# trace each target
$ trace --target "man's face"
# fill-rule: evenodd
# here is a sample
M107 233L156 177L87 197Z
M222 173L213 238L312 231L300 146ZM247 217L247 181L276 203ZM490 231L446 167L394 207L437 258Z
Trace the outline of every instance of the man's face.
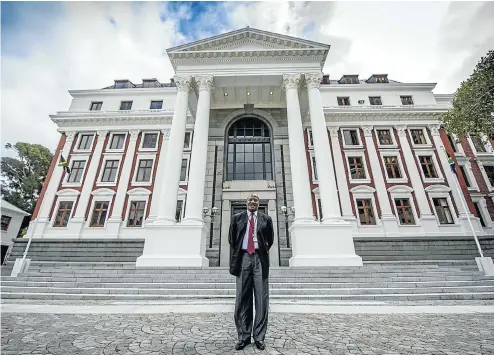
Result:
M248 210L252 212L257 211L259 203L259 201L257 197L252 196L247 199L247 206Z

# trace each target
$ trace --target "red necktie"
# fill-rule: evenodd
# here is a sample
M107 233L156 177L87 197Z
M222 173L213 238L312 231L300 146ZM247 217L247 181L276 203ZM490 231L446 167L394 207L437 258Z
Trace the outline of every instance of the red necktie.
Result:
M254 217L254 213L251 213L251 217L250 220L249 225L248 240L247 251L251 256L255 251L255 247L253 237L255 225Z

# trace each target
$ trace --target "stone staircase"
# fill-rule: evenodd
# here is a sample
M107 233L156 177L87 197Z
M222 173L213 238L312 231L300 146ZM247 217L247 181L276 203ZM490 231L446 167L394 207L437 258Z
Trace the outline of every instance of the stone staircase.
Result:
M270 274L270 299L275 302L280 300L361 301L483 300L494 300L494 277L485 277L477 269L475 263L472 259L451 261L377 262L366 262L363 267L302 268L272 267ZM152 268L136 269L134 262L51 262L33 261L27 272L14 277L2 276L1 299L60 300L185 300L232 300L235 296L235 281L226 268Z

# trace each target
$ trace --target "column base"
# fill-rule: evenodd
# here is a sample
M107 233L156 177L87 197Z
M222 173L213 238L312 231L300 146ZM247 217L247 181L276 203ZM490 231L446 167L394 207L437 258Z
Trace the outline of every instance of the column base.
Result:
M105 235L108 237L114 238L118 238L122 221L120 217L116 217L118 218L109 218L106 225L106 231Z
M143 255L137 258L136 263L136 267L209 267L209 260L205 257L206 251L205 229L204 223L188 224L162 225L153 224L147 225Z
M82 231L83 225L84 227L85 222L84 218L77 218L75 217L70 220L69 219L68 228L67 237L78 238L80 237Z
M469 236L473 236L472 229L469 224L467 215L465 214L460 214L459 219L459 221L461 224L464 235ZM470 219L476 234L481 236L485 235L485 233L482 226L480 222L480 219L471 214L469 215Z
M401 235L399 231L399 227L397 219L394 215L382 215L381 218L382 223L386 238L387 237L398 237Z
M439 226L436 217L433 215L425 215L420 217L420 221L421 225L424 235L429 236L436 236L440 234Z
M479 271L483 272L486 276L494 276L494 266L493 259L490 257L477 257L475 258Z
M292 224L289 231L291 233L292 247L292 256L289 261L290 267L314 267L337 266L363 266L362 258L355 254L355 249L353 239L353 226L345 221L339 223L327 224L314 223L310 224Z

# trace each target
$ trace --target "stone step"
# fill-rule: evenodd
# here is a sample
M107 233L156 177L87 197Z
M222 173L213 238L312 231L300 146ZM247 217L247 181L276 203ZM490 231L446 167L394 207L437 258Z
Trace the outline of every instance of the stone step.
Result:
M303 295L299 296L287 295L270 295L270 299L278 299L291 300L295 302L298 300L318 300L333 301L337 300L346 301L361 301L365 300L386 301L417 301L440 300L494 300L494 292L478 292L476 293L420 293L408 294L364 295L360 294L352 295ZM177 295L141 294L81 294L51 293L26 293L2 292L1 299L20 299L43 300L123 300L127 301L132 300L179 300L190 299L194 300L207 299L229 299L233 302L235 295L225 295L219 296L215 294L207 295L185 295L181 294Z
M230 289L235 288L235 281L214 283L204 282L149 282L127 283L122 282L106 283L89 283L66 282L52 281L48 282L44 281L18 281L14 279L12 280L2 280L2 286L17 287L30 287L85 288L122 288L126 289L133 288L151 289L155 288L166 289ZM494 279L490 280L464 281L444 281L440 282L436 281L422 282L391 282L387 283L381 282L363 282L359 283L347 282L331 282L309 283L281 282L270 282L270 289L279 289L283 288L292 289L342 288L394 288L451 287L482 286L494 286Z
M432 287L420 288L318 288L308 289L276 288L270 290L270 296L283 295L306 296L329 295L365 295L374 294L378 295L385 294L404 294L427 293L463 293L492 292L494 295L494 286L466 286ZM224 295L235 295L235 288L223 289L210 288L208 289L190 289L176 288L172 289L154 288L150 289L132 288L83 288L79 287L75 288L45 287L27 287L5 286L1 285L1 289L2 293L45 293L88 294L145 294L168 295L182 295L197 296L214 294L219 296Z

